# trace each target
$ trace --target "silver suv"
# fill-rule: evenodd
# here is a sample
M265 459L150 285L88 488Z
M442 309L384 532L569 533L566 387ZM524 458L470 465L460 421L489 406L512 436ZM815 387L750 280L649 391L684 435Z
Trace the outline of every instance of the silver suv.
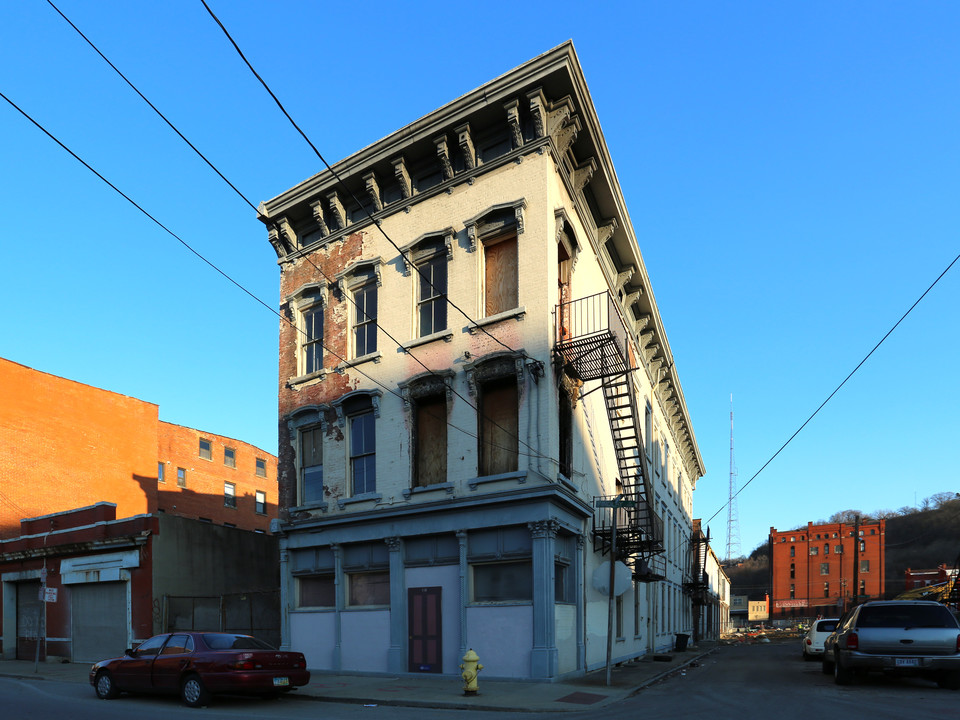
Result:
M891 674L921 676L936 681L941 688L960 689L960 625L945 605L929 601L892 601L867 602L849 611L824 643L823 673L833 674L837 685L850 684L857 673L880 672Z

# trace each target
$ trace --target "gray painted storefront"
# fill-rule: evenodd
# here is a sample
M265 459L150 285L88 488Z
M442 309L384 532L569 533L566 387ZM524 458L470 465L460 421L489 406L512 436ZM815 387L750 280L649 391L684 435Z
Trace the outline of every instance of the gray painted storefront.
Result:
M442 673L459 673L457 666L468 647L480 654L488 677L550 678L584 668L583 635L583 579L585 522L592 510L560 483L516 488L462 500L427 503L393 511L387 508L298 524L280 537L284 647L304 652L312 668L364 672L408 673L408 588L436 587L442 590ZM531 566L532 601L476 602L472 599L471 553L479 552L470 539L488 538L497 529L510 529L511 538L526 534L524 556ZM353 543L379 543L387 545L390 586L389 607L351 608L345 600L344 549ZM335 606L321 609L297 607L296 574L303 570L300 558L316 550L333 552L336 583ZM405 545L426 537L440 537L456 543L456 552L426 564L414 562ZM572 589L566 603L558 605L555 590L557 558L564 555ZM490 551L484 558L497 561L497 553ZM507 546L501 559L509 559L511 550ZM558 643L558 625L563 635Z

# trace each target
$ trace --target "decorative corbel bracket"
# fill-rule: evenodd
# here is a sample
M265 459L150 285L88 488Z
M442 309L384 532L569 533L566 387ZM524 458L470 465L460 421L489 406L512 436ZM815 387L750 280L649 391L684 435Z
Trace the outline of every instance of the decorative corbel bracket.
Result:
M314 220L317 224L319 228L321 237L325 237L330 233L324 217L323 203L319 200L311 203L310 204Z
M577 193L581 193L586 186L591 180L598 167L596 160L592 157L582 163L575 169L573 179L574 186Z
M615 287L614 289L617 295L623 290L636 272L636 268L632 265L628 265L625 270L619 273L615 281Z
M454 131L457 134L459 146L463 155L466 169L471 170L475 168L478 164L470 127L469 122L454 129Z
M510 128L512 139L514 149L521 147L524 143L521 128L519 108L519 100L514 99L503 104L507 115L507 121Z
M366 190L373 204L375 211L379 212L383 209L383 205L381 197L380 188L375 173L372 171L363 176L365 184Z
M331 220L334 226L334 231L341 230L346 228L346 214L342 203L336 190L327 193L328 206L330 213Z
M444 180L451 180L454 176L454 172L450 156L448 141L446 134L436 137L433 141L436 147L437 156L441 166Z
M391 161L394 167L394 173L400 187L402 199L406 200L412 197L413 193L412 185L410 175L406 165L404 156L398 156Z

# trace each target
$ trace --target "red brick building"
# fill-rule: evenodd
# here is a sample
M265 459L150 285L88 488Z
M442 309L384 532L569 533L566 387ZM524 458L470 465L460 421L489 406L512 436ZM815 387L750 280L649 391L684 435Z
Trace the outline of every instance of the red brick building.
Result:
M22 519L108 502L117 505L117 518L163 512L253 531L269 532L270 519L277 516L277 457L251 444L158 420L158 405L48 374L0 358L0 519L0 539L18 534Z
M85 661L123 652L124 648L161 630L233 624L233 629L252 630L253 606L237 611L246 621L228 619L224 611L231 593L248 599L270 594L278 598L279 556L275 539L269 533L271 520L277 516L277 457L245 442L159 420L157 405L44 373L0 358L0 617L2 658L33 659L40 638L40 656ZM261 634L270 638L270 627L279 628L278 609Z
M772 621L838 615L853 603L883 597L885 585L885 520L860 524L836 523L815 525L809 522L806 528L780 532L770 527L772 589L770 613Z

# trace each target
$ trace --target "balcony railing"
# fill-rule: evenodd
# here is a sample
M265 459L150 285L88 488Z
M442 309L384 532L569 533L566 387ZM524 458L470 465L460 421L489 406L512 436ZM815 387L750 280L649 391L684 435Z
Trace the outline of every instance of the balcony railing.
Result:
M587 381L624 373L629 370L627 355L627 332L612 295L607 291L590 296L560 304L556 308L556 351L566 365L583 381Z

